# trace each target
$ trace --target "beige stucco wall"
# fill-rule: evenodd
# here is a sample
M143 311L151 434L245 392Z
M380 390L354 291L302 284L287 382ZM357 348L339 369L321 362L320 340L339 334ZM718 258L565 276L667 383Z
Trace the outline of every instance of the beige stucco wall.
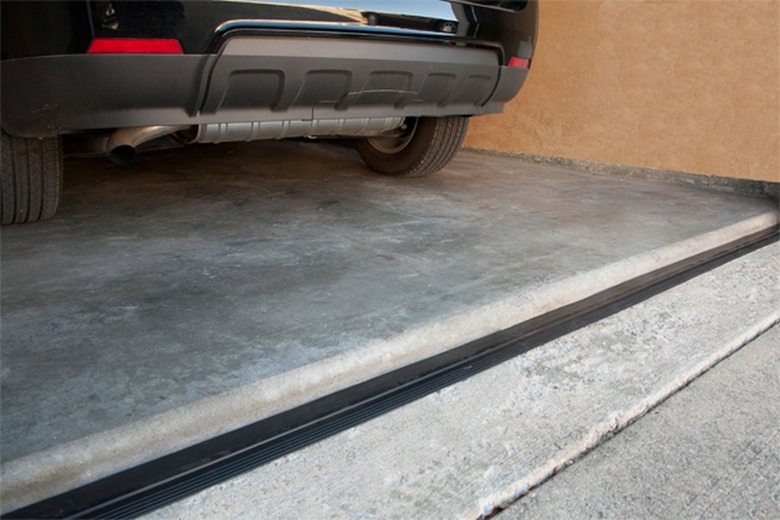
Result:
M582 0L578 1L540 0L540 36L530 76L518 97L499 115L473 118L466 146L677 171L780 182L780 0Z

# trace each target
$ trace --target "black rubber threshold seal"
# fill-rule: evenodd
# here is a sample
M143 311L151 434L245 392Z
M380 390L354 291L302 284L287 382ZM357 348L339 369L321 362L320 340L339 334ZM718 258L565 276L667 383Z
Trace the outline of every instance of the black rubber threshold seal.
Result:
M253 469L294 451L388 412L469 377L564 335L616 313L743 255L777 241L779 232L776 227L736 241L642 276L585 299L491 335L239 429L9 513L2 518L132 518L147 513Z

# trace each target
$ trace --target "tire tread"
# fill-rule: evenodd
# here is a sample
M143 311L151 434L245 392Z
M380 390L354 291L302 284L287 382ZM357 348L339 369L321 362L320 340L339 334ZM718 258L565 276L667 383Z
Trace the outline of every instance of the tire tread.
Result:
M62 152L60 139L56 137L39 139L14 137L2 132L2 171L0 171L0 206L0 215L3 225L40 221L50 218L56 213L59 202L62 179Z
M465 137L468 127L468 118L461 116L452 116L439 118L424 118L419 121L417 131L408 146L396 154L381 153L365 141L358 142L357 149L368 166L377 171L386 175L401 177L419 177L431 174L443 168L454 156L460 148Z

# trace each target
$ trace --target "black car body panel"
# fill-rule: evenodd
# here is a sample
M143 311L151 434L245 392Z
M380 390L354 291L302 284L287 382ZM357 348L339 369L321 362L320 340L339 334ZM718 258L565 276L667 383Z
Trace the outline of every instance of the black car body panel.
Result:
M170 125L372 117L465 116L499 111L521 86L528 69L508 66L512 58L531 59L536 35L537 2L533 1L441 1L313 0L274 2L216 1L146 1L2 2L2 129L15 136L32 137L150 125ZM103 38L145 38L178 40L182 54L87 54L91 42Z
M252 29L364 33L375 37L382 35L392 38L403 36L442 39L502 47L505 55L530 58L536 34L537 5L535 0L505 1L478 0L289 0L282 2L265 2L254 0L204 0L186 1L154 0L111 1L79 0L29 1L16 0L1 2L3 24L2 39L2 59L11 59L48 55L85 53L93 38L177 38L187 54L204 54L216 52L228 32L240 29Z

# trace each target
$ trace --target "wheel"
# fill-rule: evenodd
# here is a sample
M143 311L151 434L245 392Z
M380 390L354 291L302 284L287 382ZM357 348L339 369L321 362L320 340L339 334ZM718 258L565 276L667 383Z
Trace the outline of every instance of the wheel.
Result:
M448 163L459 149L465 137L468 126L468 118L463 116L452 116L439 118L407 118L400 132L396 135L368 138L357 142L356 148L367 165L374 170L382 174L399 177L410 177L423 176L438 171Z
M12 137L3 131L0 154L2 158L2 169L0 173L0 212L2 224L34 222L51 218L57 210L61 191L63 163L61 141L59 137L53 137L41 139Z

